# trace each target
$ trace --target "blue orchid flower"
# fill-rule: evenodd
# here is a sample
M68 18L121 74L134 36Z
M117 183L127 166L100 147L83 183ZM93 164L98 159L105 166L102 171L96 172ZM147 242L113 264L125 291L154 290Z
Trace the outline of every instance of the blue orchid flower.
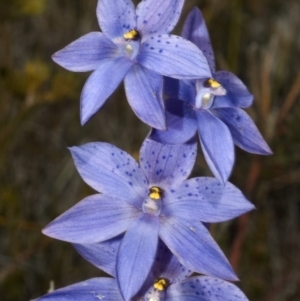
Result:
M129 103L135 113L142 121L155 128L166 129L164 103L162 97L163 75L181 79L186 79L207 77L210 71L204 55L194 44L180 37L168 34L174 27L178 21L184 0L147 0L141 1L135 10L133 3L129 0L122 0L114 1L113 6L111 0L98 0L97 16L102 32L91 32L78 39L53 55L53 60L66 69L77 72L94 71L85 84L81 96L81 123L84 124L101 108L107 99L124 79L126 95Z
M80 147L72 147L71 151L77 170L85 182L100 193L87 197L53 221L42 232L51 237L74 243L81 244L93 243L105 241L125 232L117 257L117 279L124 297L128 301L140 288L146 279L153 264L159 239L162 239L172 252L185 267L200 273L214 276L228 280L236 280L237 278L228 261L205 227L201 222L209 223L229 220L254 208L237 188L228 182L224 187L215 178L194 178L186 180L192 169L195 161L197 150L197 144L193 142L181 145L165 145L146 139L142 146L140 153L140 165L127 153L108 143L89 143Z
M52 292L36 300L37 301L93 301L97 300L116 301L129 300L152 301L232 301L249 301L241 290L234 285L214 277L202 276L189 277L193 272L185 269L171 252L167 248L160 240L155 262L148 277L142 288L134 298L124 299L114 278L93 278ZM116 263L117 258L112 254L116 254L121 240L114 240L113 246L109 245L111 242L79 246L82 253L88 254L89 261L99 267L107 266L107 260L111 261L111 268L107 270L111 276L115 276L114 268Z
M268 155L272 153L270 149L259 132L252 120L242 108L247 108L252 104L253 98L241 80L231 73L226 71L219 71L215 72L215 65L213 52L208 33L202 14L198 8L194 8L188 16L185 22L182 34L183 37L191 41L200 48L205 55L211 70L209 75L206 79L188 80L184 80L180 81L166 78L165 83L165 94L170 97L166 102L167 131L152 130L151 138L158 142L179 144L187 141L198 132L203 153L208 164L212 172L220 181L225 182L231 173L235 158L234 149L234 144L246 151L257 154Z

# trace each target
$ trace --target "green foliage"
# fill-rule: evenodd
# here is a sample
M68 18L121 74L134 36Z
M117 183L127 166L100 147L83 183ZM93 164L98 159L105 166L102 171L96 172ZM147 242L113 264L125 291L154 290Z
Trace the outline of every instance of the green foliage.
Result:
M39 15L45 12L46 8L46 0L3 0L0 4L0 16L2 21L7 20L14 18L19 18L23 16L32 16Z

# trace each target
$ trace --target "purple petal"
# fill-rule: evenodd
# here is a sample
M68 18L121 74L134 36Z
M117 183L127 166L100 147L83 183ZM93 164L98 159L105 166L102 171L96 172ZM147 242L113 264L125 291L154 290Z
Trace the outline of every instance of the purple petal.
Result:
M202 52L192 43L178 36L170 35L151 35L141 46L139 55L137 58L138 62L145 67L154 71L157 73L162 75L180 79L185 79L204 78L211 77L211 72L206 59Z
M157 217L146 214L143 214L128 230L123 239L119 249L117 261L117 277L121 292L125 300L126 301L130 300L139 290L145 281L149 273L154 262L158 243L158 234L159 220Z
M98 194L87 197L57 218L49 224L43 229L43 233L48 236L73 243L84 244L94 243L104 241L112 238L127 230L140 213L135 207L131 206L123 201L118 200L101 194Z
M233 284L222 280L217 278L205 276L198 276L186 279L186 280L176 284L169 287L167 291L166 301L222 301L249 301L241 290Z
M154 264L151 271L153 275L153 279L155 280L159 278L164 278L169 280L171 284L181 281L185 279L191 275L193 271L186 269L178 260L172 253L164 243L164 242L160 240Z
M137 18L137 28L144 36L148 34L163 34L168 33L174 28L177 23L180 16L181 12L184 2L184 0L144 0L139 3L136 10Z
M153 129L149 138L159 143L174 144L181 144L186 142L192 138L195 134L197 130L197 123L196 116L193 110L187 104L180 100L174 99L166 99L166 111L167 129L168 130L164 131Z
M215 97L214 102L212 108L236 107L246 108L252 105L253 101L253 96L248 90L241 80L232 73L227 71L218 71L214 74L214 78L219 82L220 82L227 92L225 96L219 96Z
M56 63L68 70L78 72L82 72L94 70L100 65L102 60L109 59L113 59L121 55L121 53L117 46L107 38L100 32L92 32L87 34L76 40L61 50L55 53L52 58Z
M190 80L179 80L167 77L164 77L164 94L170 98L182 100L189 103L193 103L195 101L196 95L196 91L194 81Z
M100 243L86 244L82 245L78 244L73 244L73 245L79 254L88 261L98 268L104 271L108 274L114 277L116 276L116 266L117 254L119 246L123 237L122 235L109 240Z
M77 147L70 148L71 153L76 167L81 176L86 183L96 190L107 195L120 199L139 208L140 208L143 201L148 194L147 187L147 181L137 162L130 155L118 148L108 143L103 143L98 142L94 143L90 143Z
M205 227L201 222L191 222L173 217L161 216L160 221L160 225L159 236L178 259L186 268L199 273L214 276L228 280L238 280L228 261Z
M197 153L197 146L196 142L179 145L166 145L158 143L149 139L146 139L143 144L140 151L140 164L149 182L150 186L158 186L165 189L172 185L179 183L187 178L191 172L194 165Z
M98 0L97 11L96 11L99 24L103 32L108 38L113 39L119 37L123 37L123 34L127 32L131 29L136 29L136 18L135 9L133 4L131 0L122 0L114 1L113 6L111 0L103 0L99 1Z
M166 193L164 200L164 210L161 214L175 216L181 219L199 221L210 223L215 222L220 222L229 220L253 209L254 207L235 186L228 182L227 182L225 186L220 184L218 180L214 178L206 178L202 177L187 180L183 182L171 191Z
M199 47L205 56L212 71L215 72L215 60L213 51L210 40L209 34L206 26L205 21L201 12L197 7L194 7L189 14L186 19L183 28L182 33L182 37L192 42Z
M247 152L264 155L269 155L273 153L261 135L259 131L247 113L241 109L237 108L225 108L223 109L215 109L214 111L217 116L227 125L232 135L235 144Z
M207 110L203 110L196 113L198 121L198 128L202 150L204 154L206 160L213 174L221 181L226 182L232 170L235 158L233 141L229 130L225 124L211 113Z
M103 278L95 278L91 279L68 286L54 291L35 300L36 301L91 301L100 300L105 297L105 300L114 301L118 301L122 300L117 284L115 279L101 277Z
M115 59L109 59L102 61L100 66L93 72L86 82L83 89L81 96L80 114L81 124L84 125L103 105L109 96L111 95L121 82L132 65L131 61L122 57Z
M133 110L138 117L140 119L147 124L152 127L160 129L166 129L165 118L165 113L163 100L162 96L162 92L163 80L162 76L150 70L143 67L136 63L131 69L125 78L125 88L127 99Z

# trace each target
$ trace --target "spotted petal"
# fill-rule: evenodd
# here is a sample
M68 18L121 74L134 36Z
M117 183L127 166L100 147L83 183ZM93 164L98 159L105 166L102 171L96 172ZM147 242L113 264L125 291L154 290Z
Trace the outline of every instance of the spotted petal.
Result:
M116 276L116 266L117 254L119 246L124 235L121 235L109 240L100 243L86 244L82 245L78 244L73 244L78 253L84 258L95 266L104 271L110 275L114 277Z
M205 276L198 276L186 279L186 280L176 284L169 287L166 293L167 293L165 301L215 301L219 300L226 301L249 301L241 290L233 284L217 278Z
M146 139L143 144L140 151L140 164L151 186L159 186L162 188L167 188L171 185L179 183L187 178L192 170L195 162L197 151L197 145L195 142L178 145L171 145L161 144L151 140Z
M227 125L231 133L235 144L246 151L252 153L264 155L269 155L273 153L261 135L259 131L247 113L241 109L237 108L224 108L222 109L215 109L214 111L219 118Z
M44 234L54 238L74 243L83 244L94 243L104 241L112 238L124 232L132 223L140 212L135 207L131 206L123 201L120 201L111 197L104 196L104 195L97 194L87 197L57 218L49 224L42 230Z
M205 56L213 73L215 71L215 61L213 51L210 40L209 34L206 26L205 21L201 12L197 7L194 7L186 18L182 32L182 37L192 42L196 45L201 49Z
M205 227L201 222L192 222L174 217L166 216L165 217L161 216L159 236L165 243L172 252L185 267L193 271L203 274L215 276L227 280L237 280L237 278L225 256L214 241Z
M79 147L74 147L70 148L71 153L76 167L81 176L86 183L96 190L107 195L120 199L141 209L142 200L147 196L147 181L137 162L128 154L120 149L108 143L103 143L97 142L95 143L89 143Z
M169 33L173 29L177 23L185 0L144 0L139 3L136 10L137 16L137 28L142 34L144 36L148 34L155 34L153 33L162 34Z
M159 220L157 217L146 214L143 214L127 231L123 239L119 249L117 261L117 277L120 288L125 301L129 301L139 290L145 281L149 273L154 262L158 241L158 234Z
M103 105L109 96L111 95L121 82L132 65L130 61L122 57L115 59L108 59L101 62L101 67L94 71L88 79L85 84L81 95L80 114L81 124L84 125Z
M128 101L138 118L152 127L160 129L166 129L165 118L164 105L162 96L162 92L163 80L162 76L150 70L143 67L136 63L131 69L125 78L125 88L126 94Z
M116 45L107 38L100 32L92 32L87 34L76 40L61 50L55 53L52 58L56 63L68 70L78 72L82 72L94 70L100 65L103 60L116 58L121 55L120 51Z
M194 112L191 107L184 102L180 100L176 99L166 99L166 111L167 129L168 130L164 131L153 129L149 138L158 142L168 144L180 144L184 143L188 141L193 137L194 137L197 130L197 123L196 116Z
M164 200L163 214L168 216L170 215L178 217L180 219L199 221L210 223L226 221L236 217L255 208L243 195L240 190L230 183L228 181L225 186L220 184L218 180L214 178L199 177L187 180L166 193Z
M202 52L192 43L178 36L170 35L151 35L141 46L139 55L137 58L138 62L145 67L154 71L159 74L175 78L182 79L207 78L211 76L211 72L206 59Z
M234 162L235 155L234 154L234 146L232 138L229 130L225 124L211 113L206 110L196 112L198 123L198 128L202 150L204 154L206 161L214 175L221 181L226 182L231 172Z
M227 92L225 96L216 96L212 108L238 107L242 108L246 108L252 105L253 101L253 95L249 92L247 88L239 78L232 73L227 71L218 71L214 74L214 78L219 82L220 82Z
M96 13L97 11L97 16L99 24L103 32L108 38L113 39L119 37L123 37L123 34L127 32L131 29L136 29L136 18L135 9L133 4L131 0L122 0L114 1L113 6L111 0L99 0L98 3Z
M54 291L35 300L36 301L92 301L99 300L103 299L111 301L118 301L122 300L117 284L115 279L101 277L103 278L95 278L91 279L68 286Z

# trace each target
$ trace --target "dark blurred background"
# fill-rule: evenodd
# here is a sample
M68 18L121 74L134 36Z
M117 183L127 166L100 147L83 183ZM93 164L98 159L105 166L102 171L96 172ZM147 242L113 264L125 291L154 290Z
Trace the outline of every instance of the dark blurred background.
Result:
M51 61L50 55L87 32L99 30L95 14L96 0L0 0L0 9L0 193L0 301L30 300L42 295L53 285L57 288L100 275L102 273L80 257L70 244L53 240L42 235L41 230L46 224L93 191L80 178L75 169L67 147L93 141L106 141L116 145L137 157L140 146L149 129L136 118L127 103L122 85L113 95L101 111L84 128L79 125L79 99L82 86L88 75L68 72ZM241 279L239 285L251 301L300 301L300 136L299 132L300 110L299 102L300 84L300 0L187 0L183 14L183 18L195 4L202 9L209 28L218 68L233 71L244 81L255 96L255 104L248 110L275 153L269 157L260 157L237 150L236 166L230 180L241 189L257 207L256 211L233 221L211 226L212 234L221 245ZM193 176L210 175L200 153ZM175 32L180 33L182 21Z

